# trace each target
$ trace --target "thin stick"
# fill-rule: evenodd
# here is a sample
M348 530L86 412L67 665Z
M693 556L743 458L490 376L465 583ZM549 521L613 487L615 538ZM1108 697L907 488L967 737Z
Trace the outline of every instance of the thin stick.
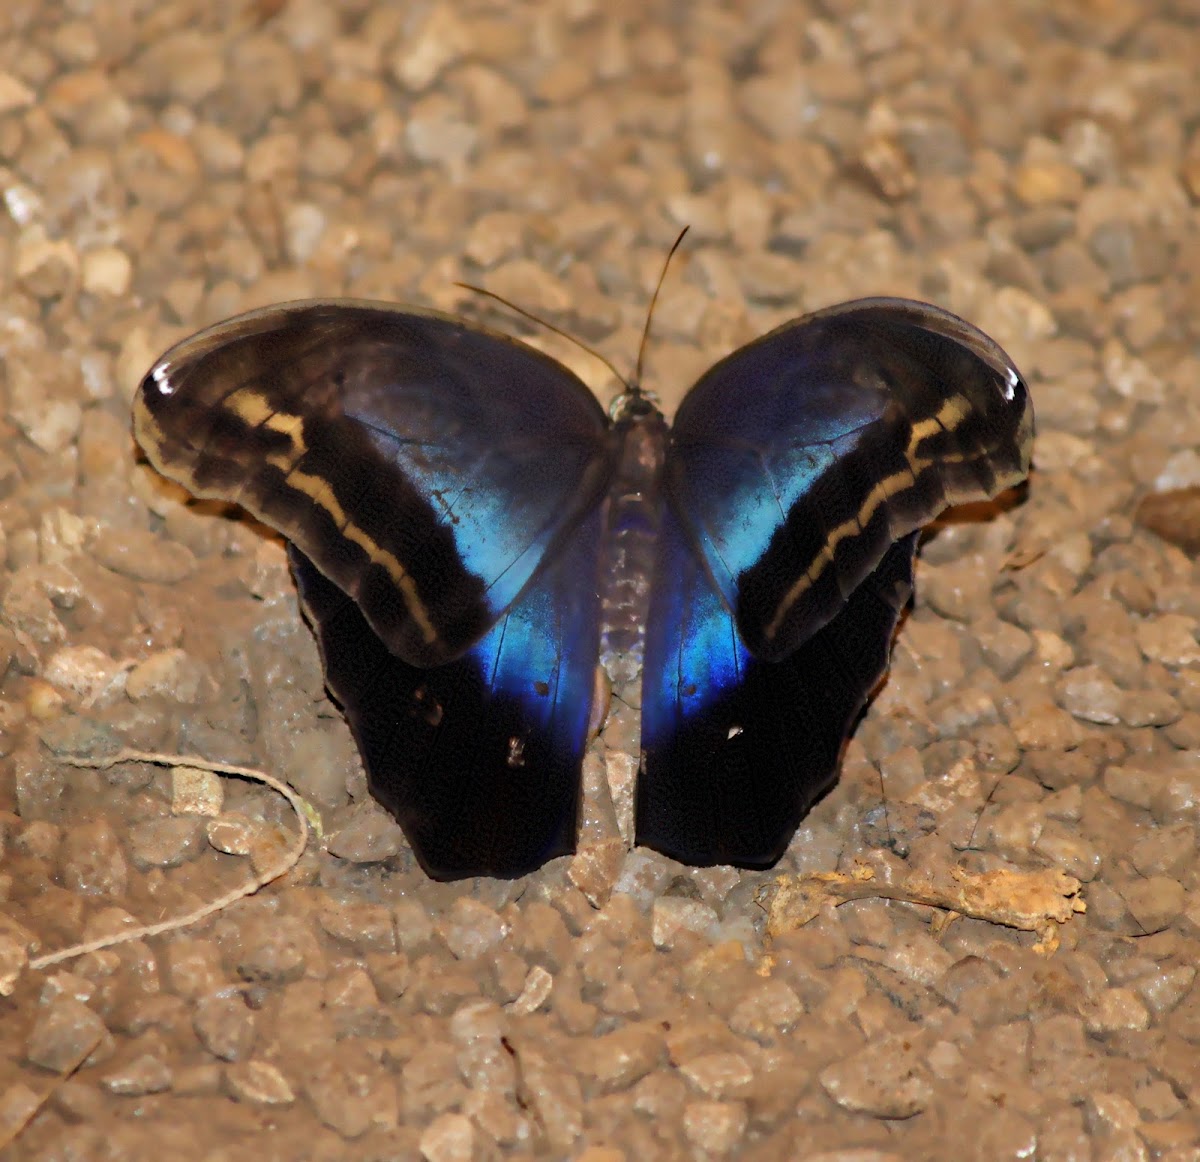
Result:
M167 766L189 766L219 774L244 778L263 783L283 796L294 810L299 823L299 831L295 840L276 865L217 899L181 916L131 929L67 948L29 961L28 968L38 970L92 952L190 926L257 892L263 887L286 874L295 867L307 846L309 835L307 807L302 798L287 784L260 770L207 760L202 758L132 750L123 750L104 758L64 758L71 765L102 770L124 762L143 762Z

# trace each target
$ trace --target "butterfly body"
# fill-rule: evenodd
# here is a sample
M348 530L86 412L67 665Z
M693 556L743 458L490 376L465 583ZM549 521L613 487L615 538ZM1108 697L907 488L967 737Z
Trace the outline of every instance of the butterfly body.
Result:
M1021 479L1028 467L1033 418L1024 384L1005 354L983 334L943 310L903 300L864 300L823 311L774 331L716 364L686 396L671 427L636 386L618 400L610 421L586 387L561 365L519 342L447 316L363 302L298 302L240 316L175 346L148 374L135 402L135 433L155 465L199 494L238 502L286 536L301 597L321 647L328 685L354 729L373 794L400 819L425 870L438 877L521 874L573 848L596 660L620 683L642 678L642 761L636 793L636 840L687 862L767 866L779 858L802 815L833 781L846 734L886 667L893 630L910 593L917 530L948 504L990 496Z

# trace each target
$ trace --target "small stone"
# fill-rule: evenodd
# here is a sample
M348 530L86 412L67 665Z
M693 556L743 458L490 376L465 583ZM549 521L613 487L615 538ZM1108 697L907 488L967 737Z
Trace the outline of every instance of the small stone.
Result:
M224 805L224 786L219 776L213 772L193 767L179 766L172 768L170 772L172 801L171 808L173 815L195 815L207 817L216 817L220 815Z
M1129 912L1144 933L1158 932L1167 928L1183 909L1186 897L1183 885L1177 880L1167 876L1157 875L1128 882L1122 891Z
M602 907L610 897L619 876L626 857L627 849L624 841L618 838L612 838L582 845L569 864L567 872L568 878L584 895L594 907Z
M182 649L168 649L152 654L132 668L126 680L126 691L130 699L136 702L150 697L159 696L187 705L194 705L200 702L213 684L205 668Z
M188 1001L216 991L224 981L221 952L217 944L211 940L177 935L167 946L166 972L172 991Z
M132 264L128 256L120 249L109 246L87 252L83 257L81 281L84 290L93 294L114 298L123 297L128 294L132 280Z
M933 986L952 965L956 958L925 931L898 931L887 944L883 963L908 979L927 986Z
M1167 726L1178 721L1183 712L1180 703L1167 691L1159 689L1144 689L1126 692L1121 702L1121 721L1126 725L1133 728L1152 726Z
M1082 882L1092 882L1100 872L1103 862L1103 856L1093 843L1079 833L1076 827L1064 827L1056 822L1048 822L1042 829L1033 846L1033 850L1048 859L1055 865Z
M667 896L654 901L651 911L652 939L655 947L662 949L672 948L681 932L695 933L704 936L713 936L718 923L718 917L714 909L700 901L683 897Z
M318 921L327 934L348 944L361 954L369 952L396 953L397 942L392 913L386 906L353 899L331 902L318 912Z
M17 240L13 261L13 275L22 288L36 298L47 300L58 299L71 292L78 278L79 258L73 246L67 240L49 240L44 226L35 222L22 230Z
M28 954L25 944L9 933L0 932L0 997L7 997L12 995L17 983L28 963Z
M62 646L47 661L42 673L46 681L79 697L88 707L102 707L110 705L124 693L127 668L95 646Z
M1056 685L1056 694L1060 706L1078 720L1108 725L1120 724L1124 694L1098 666L1084 666L1067 672Z
M497 945L508 934L509 926L495 911L482 903L469 897L461 897L455 901L447 915L434 927L457 959L474 959L484 954Z
M194 858L203 850L204 836L201 821L193 817L165 817L150 819L131 825L128 832L130 854L135 866L141 869L177 867Z
M459 59L471 46L471 37L451 3L434 5L417 30L400 40L400 46L390 63L392 73L399 82L410 91L418 92L427 89L445 69Z
M34 104L37 98L33 90L11 73L4 72L0 74L0 114L6 114L27 108Z
M1131 985L1157 1018L1174 1010L1191 988L1196 978L1197 970L1193 965L1183 965L1173 968L1160 968L1135 978Z
M441 164L453 175L462 171L468 158L475 151L479 136L477 129L472 125L458 102L441 93L433 93L417 101L411 108L405 130L406 138L411 154L421 162Z
M554 977L540 965L535 965L529 971L520 995L506 1006L507 1010L517 1015L528 1015L538 1010L549 998L553 988Z
M273 1064L260 1060L254 1059L232 1064L225 1069L225 1081L230 1094L234 1099L248 1104L267 1107L290 1106L295 1100L295 1094L280 1070Z
M599 1037L582 1047L580 1067L585 1077L589 1078L598 1092L609 1093L626 1089L661 1063L665 1055L665 1048L660 1030L636 1023Z
M126 528L106 528L93 539L91 550L93 557L101 564L112 571L133 580L165 585L176 585L191 575L196 567L195 557L185 545L165 540L145 530Z
M1194 857L1196 850L1196 826L1189 822L1182 822L1152 829L1135 842L1128 853L1130 861L1141 876L1155 876L1179 871Z
M1195 619L1181 614L1164 613L1138 624L1136 631L1138 647L1149 661L1162 663L1169 666L1188 666L1200 663L1200 643L1197 639L1197 623Z
M128 869L119 839L106 817L100 817L70 827L65 831L60 857L64 887L85 895L124 896L127 887Z
M753 989L738 1001L730 1016L730 1026L734 1032L765 1044L771 1042L776 1034L790 1029L804 1013L804 1005L793 989L783 979L771 979Z
M87 1057L104 1056L111 1052L112 1038L100 1017L85 1004L68 996L61 996L39 1009L26 1045L26 1058L30 1063L57 1073L74 1067Z
M742 1140L747 1126L747 1114L745 1106L738 1102L705 1101L688 1103L683 1110L683 1128L688 1141L704 1156L721 1156L730 1154Z
M399 1119L395 1084L385 1070L365 1056L354 1052L333 1052L318 1062L306 1084L306 1090L320 1120L347 1139L358 1138L373 1128L384 1129L396 1126Z
M933 1095L930 1078L914 1046L902 1038L891 1038L826 1067L819 1075L819 1082L832 1100L845 1109L881 1118L906 1118L914 1116L927 1106Z
M225 989L198 999L193 1014L193 1026L201 1043L208 1052L222 1060L232 1062L241 1061L248 1057L254 1046L256 1031L254 1014L247 1006L241 991L237 989Z
M372 801L361 804L347 824L327 840L326 847L331 854L355 864L382 862L396 855L407 847L407 842L396 820Z
M322 958L314 935L306 923L296 916L264 916L243 921L241 932L241 950L236 965L238 973L244 980L266 982L288 982L300 979L309 967L320 965Z
M103 1088L114 1095L135 1097L164 1092L171 1088L173 1078L171 1069L157 1054L144 1053L125 1064L109 1070L101 1081Z
M458 1113L443 1113L436 1118L422 1132L419 1142L420 1155L428 1162L472 1162L475 1150L475 1132L470 1118Z
M714 1053L699 1056L683 1063L679 1071L706 1097L717 1099L740 1096L753 1080L754 1074L747 1060L738 1053Z
M1141 1119L1133 1102L1126 1096L1110 1092L1100 1092L1090 1096L1084 1106L1084 1115L1087 1126L1094 1133L1105 1135L1117 1134L1138 1129Z

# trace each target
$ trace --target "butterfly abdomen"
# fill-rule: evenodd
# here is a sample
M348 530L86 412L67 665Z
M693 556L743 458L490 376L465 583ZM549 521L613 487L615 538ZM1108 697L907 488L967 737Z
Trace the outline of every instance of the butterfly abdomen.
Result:
M661 521L662 488L661 477L668 429L660 412L648 408L619 421L616 428L621 450L617 470L609 490L605 522L605 548L603 559L612 563L608 572L601 575L601 642L600 661L611 681L619 688L635 680L642 671L646 616L650 598L651 572Z

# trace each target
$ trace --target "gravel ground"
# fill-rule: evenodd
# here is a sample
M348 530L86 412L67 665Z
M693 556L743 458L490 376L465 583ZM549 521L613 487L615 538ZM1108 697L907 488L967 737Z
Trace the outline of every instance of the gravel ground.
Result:
M0 969L0 1138L12 1159L581 1159L1200 1159L1200 580L1194 560L1133 520L1144 494L1200 485L1200 13L1195 0L914 0L392 5L351 0L12 0L0 6L0 342L6 374L0 393ZM154 356L171 340L246 307L307 295L384 297L497 316L453 284L476 280L628 363L665 249L683 223L693 228L660 302L646 380L670 409L697 373L733 346L808 308L870 293L925 296L972 319L1001 341L1029 377L1038 413L1037 468L1026 494L988 517L948 520L922 550L915 609L900 633L891 678L850 742L840 783L803 824L779 871L811 873L871 866L885 886L912 870L1063 871L1081 881L1087 912L1057 926L1058 952L1043 956L1034 934L901 901L860 898L770 940L756 895L774 876L687 868L620 844L607 791L629 776L630 723L614 722L589 762L585 850L519 882L431 883L417 870L397 828L369 803L349 732L328 700L279 545L236 514L189 502L139 461L128 433L129 399ZM22 958L187 911L231 889L277 857L296 827L276 794L238 779L192 786L191 812L174 802L185 780L143 762L95 772L66 764L119 743L261 766L287 778L322 817L323 834L286 878L202 924L17 974ZM610 392L592 361L552 334L534 339Z

